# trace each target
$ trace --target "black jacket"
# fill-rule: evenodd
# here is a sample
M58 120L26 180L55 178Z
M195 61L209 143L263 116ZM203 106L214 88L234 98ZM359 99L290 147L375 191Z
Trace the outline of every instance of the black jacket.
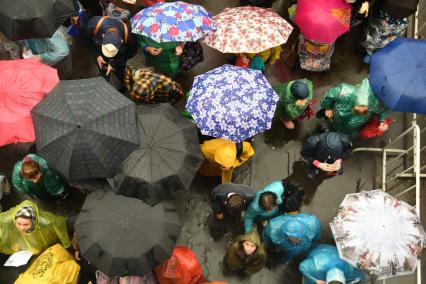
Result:
M211 193L211 202L213 210L215 214L222 213L225 211L224 203L230 193L239 194L245 201L246 206L252 200L255 195L256 191L253 189L245 185L230 183L224 183L214 188Z
M316 160L323 162L332 163L338 159L343 159L347 157L351 152L352 148L352 144L348 135L342 133L330 132L326 132L316 135L310 136L307 140L303 145L301 152L302 157L307 160L310 165Z

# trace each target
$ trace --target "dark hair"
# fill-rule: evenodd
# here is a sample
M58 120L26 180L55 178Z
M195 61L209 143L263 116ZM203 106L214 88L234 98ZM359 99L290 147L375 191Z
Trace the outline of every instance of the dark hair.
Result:
M240 163L242 162L241 157L243 150L243 142L238 142L240 143L235 143L236 147L236 152L237 150L236 157Z
M337 281L330 281L332 282L328 282L328 284L345 284L343 282Z
M41 171L41 169L38 163L32 160L24 160L21 170L23 176L28 179L32 179L36 177Z
M277 204L276 203L277 197L274 193L270 192L263 192L259 197L259 206L265 211L270 211L274 209Z
M226 200L226 206L227 212L233 216L240 216L242 211L245 209L245 200L238 194L233 194L228 198Z
M282 180L282 184L284 188L284 193L282 197L284 206L284 211L287 212L292 212L299 211L302 205L302 204L304 197L304 188L300 184L293 181L287 178Z

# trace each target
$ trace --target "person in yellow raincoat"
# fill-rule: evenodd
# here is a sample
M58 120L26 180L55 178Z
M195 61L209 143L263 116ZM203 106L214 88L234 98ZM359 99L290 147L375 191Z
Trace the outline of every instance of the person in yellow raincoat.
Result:
M231 182L232 178L233 169L239 166L251 158L254 154L254 150L249 142L242 142L237 144L228 140L220 138L216 138L203 142L200 146L202 152L205 160L199 170L200 174L204 176L221 176L222 183Z
M54 244L59 243L66 248L70 248L71 242L67 231L66 218L54 214L46 211L40 210L34 202L27 200L5 212L0 213L0 253L8 255L15 253L22 250L28 250L35 254L39 254Z

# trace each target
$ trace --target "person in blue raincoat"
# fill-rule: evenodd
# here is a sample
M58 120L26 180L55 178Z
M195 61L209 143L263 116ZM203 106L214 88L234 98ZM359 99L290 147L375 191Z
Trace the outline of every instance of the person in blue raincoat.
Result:
M299 265L299 269L304 277L304 284L339 284L356 283L364 279L364 274L358 269L352 266L340 258L337 248L335 246L327 245L318 245L311 251L306 259Z
M316 216L304 213L297 214L287 214L279 216L269 220L268 224L263 231L262 236L262 240L266 246L276 246L283 254L283 261L288 262L298 255L309 252L313 242L319 239L321 235L321 225L319 220Z

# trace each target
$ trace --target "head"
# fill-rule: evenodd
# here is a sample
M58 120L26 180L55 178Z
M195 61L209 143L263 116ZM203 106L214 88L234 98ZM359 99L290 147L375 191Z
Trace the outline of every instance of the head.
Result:
M369 109L368 106L364 105L358 105L354 107L353 110L356 115L363 115L367 113L368 113Z
M227 210L228 213L233 216L241 216L241 212L244 211L246 206L244 198L238 194L233 194L227 198L225 202L225 206Z
M27 179L35 183L36 183L40 180L41 176L41 170L40 165L36 162L30 159L25 158L23 162L21 171L23 176Z
M290 219L283 224L281 230L282 228L283 232L287 237L293 244L296 244L300 242L303 236L305 236L307 229L306 225L302 222L296 219Z
M333 283L338 284L342 284L346 283L346 280L344 272L338 268L333 268L329 270L328 270L326 274L326 280L327 284Z
M263 192L259 197L259 205L263 210L267 212L273 210L277 205L277 197L274 193L270 192Z
M18 210L15 216L15 223L16 227L20 232L25 233L31 232L34 228L35 224L35 213L34 209L30 206L23 206L22 208Z
M296 80L291 84L290 89L291 94L298 100L305 100L309 95L309 89L307 85L301 80Z
M304 197L304 187L299 184L287 178L282 180L282 184L285 190L284 193L283 197L284 209L285 212L296 212L300 210Z
M246 240L242 242L242 246L244 251L246 255L251 255L256 251L257 247L258 246L254 243L248 240Z
M105 57L109 58L113 58L118 52L121 46L123 41L118 29L113 27L106 30L102 37L102 52Z

